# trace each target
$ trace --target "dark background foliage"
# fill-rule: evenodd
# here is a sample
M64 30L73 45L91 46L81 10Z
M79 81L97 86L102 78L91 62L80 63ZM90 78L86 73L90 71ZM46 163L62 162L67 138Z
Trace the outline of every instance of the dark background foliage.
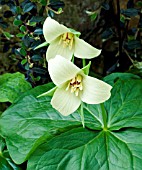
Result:
M0 74L7 72L14 72L19 71L25 74L27 80L34 86L48 82L50 79L47 70L47 65L45 55L47 47L34 50L34 48L45 41L43 36L42 27L44 21L47 16L50 16L67 26L75 29L81 32L81 38L96 47L102 49L102 53L98 58L92 59L92 63L91 74L97 76L104 76L110 73L118 71L123 72L127 71L142 75L141 71L142 65L141 61L142 57L142 42L141 38L142 32L142 14L141 12L142 2L137 0L103 0L99 1L87 0L83 1L67 0L62 1L58 0L52 0L48 1L44 0L0 0L0 30L1 34L0 55ZM82 67L81 60L77 59L75 61L78 66Z
M50 80L47 69L47 64L45 54L48 47L47 46L34 50L37 46L45 41L42 30L43 23L47 16L50 16L67 26L75 29L81 32L81 38L96 47L102 49L102 53L99 57L92 59L91 72L89 73L93 76L101 77L114 72L130 72L138 75L142 77L142 6L142 2L139 0L86 0L79 0L48 0L0 0L0 70L0 74L8 73L14 73L18 71L24 73L27 81L29 81L33 87L49 82ZM4 157L2 161L6 161L7 166L10 169L26 169L26 162L19 166L15 165L12 161L7 151L4 139L0 137L0 152L2 152ZM0 113L12 104L8 103L0 103ZM82 68L82 63L80 59L76 59L75 61L78 66Z

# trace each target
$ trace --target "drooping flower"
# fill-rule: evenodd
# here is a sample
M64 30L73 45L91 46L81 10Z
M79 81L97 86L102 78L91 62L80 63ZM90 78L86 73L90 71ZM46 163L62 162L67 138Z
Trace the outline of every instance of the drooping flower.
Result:
M72 62L66 59L61 56L58 55L54 58L49 60L48 64L48 68L50 76L53 82L57 87L53 95L51 102L52 107L59 111L62 115L66 116L72 113L76 110L77 110L80 105L82 101L89 104L98 104L108 100L111 94L110 91L112 87L108 84L102 81L92 77L85 75L83 70L74 65Z
M68 28L54 20L49 17L48 16L43 25L43 33L46 41L50 44L48 48L46 54L46 58L48 62L49 60L49 59L53 58L57 55L60 55L66 58L67 59L71 60L73 53L76 57L80 58L84 58L88 59L96 57L101 53L101 50L95 48L83 40L78 38L77 35L81 34L80 33L71 29Z

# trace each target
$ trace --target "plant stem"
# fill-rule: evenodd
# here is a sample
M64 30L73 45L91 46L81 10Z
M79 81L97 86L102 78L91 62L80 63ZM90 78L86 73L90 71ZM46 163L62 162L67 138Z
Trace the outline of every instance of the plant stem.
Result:
M83 103L81 103L80 110L80 114L83 127L84 128L85 128L84 117L83 107Z
M83 67L87 66L86 65L86 60L84 59L82 59Z
M106 111L104 105L104 103L99 104L101 105L102 114L103 118L103 121L104 127L103 127L106 131L107 129L107 116Z

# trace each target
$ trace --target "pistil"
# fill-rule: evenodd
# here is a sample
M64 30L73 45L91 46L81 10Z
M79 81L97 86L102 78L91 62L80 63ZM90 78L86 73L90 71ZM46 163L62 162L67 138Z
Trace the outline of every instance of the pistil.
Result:
M59 46L62 42L63 46L63 48L69 47L70 51L71 50L73 45L74 35L71 33L67 33L69 32L62 34L59 42Z
M65 89L68 90L70 89L71 93L74 93L77 97L79 94L79 92L83 90L82 80L82 76L80 75L75 76L73 79L72 78L68 84L67 88Z

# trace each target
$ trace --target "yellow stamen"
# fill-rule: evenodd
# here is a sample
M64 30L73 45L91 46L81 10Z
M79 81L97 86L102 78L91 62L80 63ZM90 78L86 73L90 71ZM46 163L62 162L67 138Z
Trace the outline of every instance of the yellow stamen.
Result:
M79 88L82 92L83 89L83 86L81 81Z
M70 92L75 94L77 97L79 94L79 92L83 90L82 80L82 76L80 75L75 76L73 79L71 79L68 85L67 86L66 90L69 90L70 88Z
M73 84L76 80L75 76L71 81L70 83Z
M71 88L71 93L75 92L76 90L76 89L73 85Z
M58 44L60 45L62 42L63 48L69 47L70 51L71 50L73 46L74 34L70 33L67 32L67 33L62 34Z
M65 41L68 34L69 33L64 33L62 36L63 41Z

